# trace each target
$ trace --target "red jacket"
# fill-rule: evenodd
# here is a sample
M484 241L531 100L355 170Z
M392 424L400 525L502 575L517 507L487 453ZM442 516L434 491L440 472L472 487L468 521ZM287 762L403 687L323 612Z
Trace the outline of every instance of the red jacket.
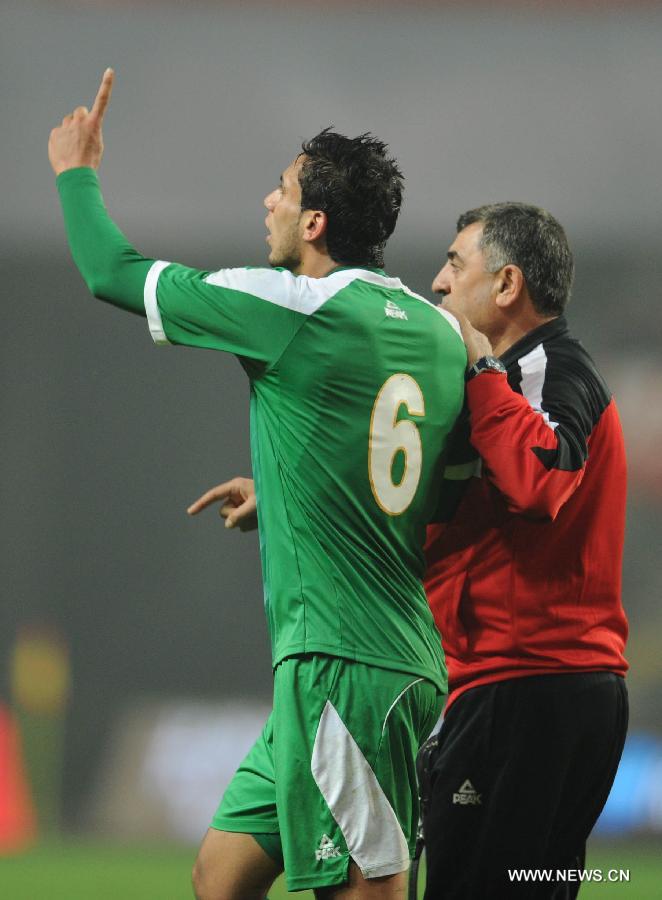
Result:
M508 375L482 373L467 384L468 423L465 437L458 433L447 468L447 477L463 477L471 467L475 473L464 482L464 493L450 522L431 525L428 530L426 590L442 638L449 672L449 704L468 688L490 682L536 674L585 671L611 671L623 675L628 667L623 655L628 626L621 600L621 569L625 515L626 469L622 432L614 400L581 343L571 338L562 316L529 333L502 356Z

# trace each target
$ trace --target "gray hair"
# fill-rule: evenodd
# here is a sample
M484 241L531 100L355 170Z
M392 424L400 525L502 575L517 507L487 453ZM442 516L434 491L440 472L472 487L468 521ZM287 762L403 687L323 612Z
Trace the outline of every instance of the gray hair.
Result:
M483 206L467 211L460 216L457 222L458 233L470 225L480 221L483 225L480 247L484 255L486 271L495 272L509 264L517 266L522 272L535 310L542 315L557 316L562 313L570 297L574 274L574 262L564 229L556 219L544 209L521 203L503 202Z

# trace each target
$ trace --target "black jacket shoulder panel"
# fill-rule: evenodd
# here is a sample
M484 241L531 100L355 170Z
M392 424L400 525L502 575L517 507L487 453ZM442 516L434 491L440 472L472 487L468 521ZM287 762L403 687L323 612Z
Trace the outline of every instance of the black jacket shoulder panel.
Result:
M554 468L566 471L576 471L582 467L588 457L588 439L612 397L608 388L582 343L570 336L564 317L559 317L535 329L510 348L502 358L507 365L509 382L513 390L526 396L533 409L540 413L554 431L557 439L557 449L537 447L531 448L548 470Z

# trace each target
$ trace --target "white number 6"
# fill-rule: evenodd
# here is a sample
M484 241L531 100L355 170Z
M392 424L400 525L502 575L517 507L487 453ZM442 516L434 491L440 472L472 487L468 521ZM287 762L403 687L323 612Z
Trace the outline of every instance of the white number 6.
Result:
M400 407L403 403L411 416L425 416L424 398L420 387L412 377L406 374L398 373L390 377L383 385L378 394L373 407L370 426L368 463L370 483L376 502L383 511L391 515L400 515L409 507L415 495L420 479L422 463L422 446L418 428L411 420L396 421ZM399 483L394 482L392 472L395 456L401 450L405 456L403 473Z

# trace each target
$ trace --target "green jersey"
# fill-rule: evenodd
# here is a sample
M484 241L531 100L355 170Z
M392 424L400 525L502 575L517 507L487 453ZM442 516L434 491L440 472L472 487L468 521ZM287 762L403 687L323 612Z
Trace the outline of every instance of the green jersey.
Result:
M71 252L91 291L100 298L147 317L154 340L227 351L237 354L250 379L253 470L257 487L265 599L275 665L288 656L312 652L333 655L426 677L446 690L446 675L440 643L422 586L424 530L438 499L444 445L462 403L466 352L454 319L379 271L357 268L337 269L324 278L299 277L279 269L230 269L211 273L147 259L136 251L107 214L95 172L87 167L65 171L57 179Z
M322 653L425 676L445 690L445 670L440 642L422 587L424 530L436 503L446 438L462 406L466 352L452 318L379 270L340 268L317 280L277 269L229 269L210 273L156 261L147 274L144 292L146 314L154 341L230 351L239 357L251 383L251 440L267 615L275 664L294 654Z

